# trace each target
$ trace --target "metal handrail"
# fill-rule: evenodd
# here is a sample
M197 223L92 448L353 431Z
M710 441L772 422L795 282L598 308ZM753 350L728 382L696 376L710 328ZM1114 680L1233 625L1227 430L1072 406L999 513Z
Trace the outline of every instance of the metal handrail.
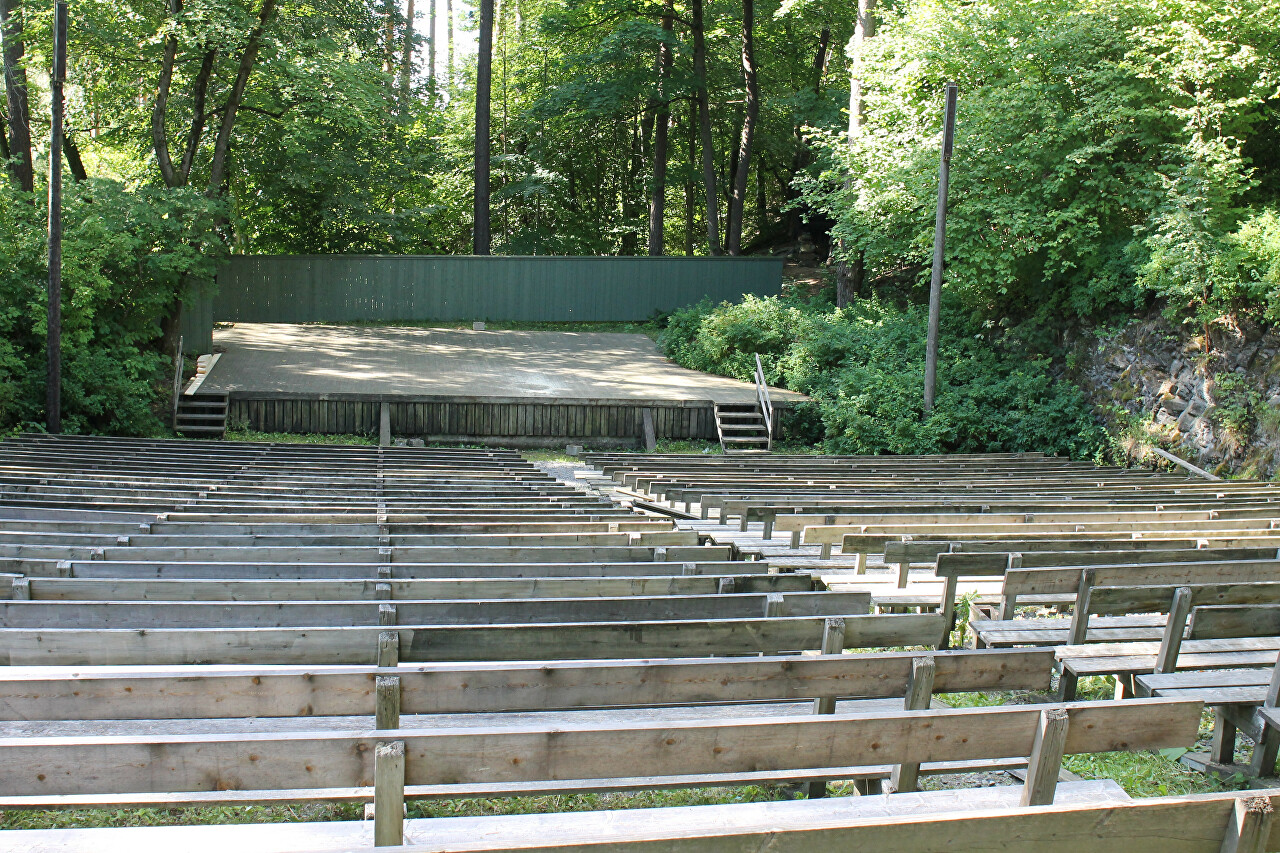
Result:
M773 407L767 385L765 381L763 368L760 356L756 352L755 357L755 376L757 397L765 424L768 440L768 448L772 449L773 425Z

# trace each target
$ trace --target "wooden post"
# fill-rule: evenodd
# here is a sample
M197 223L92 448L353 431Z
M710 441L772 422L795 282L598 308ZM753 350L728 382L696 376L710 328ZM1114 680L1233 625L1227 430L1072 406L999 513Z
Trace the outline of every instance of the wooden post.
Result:
M377 657L377 666L381 668L390 667L398 667L399 640L397 632L380 632L378 636Z
M184 348L184 338L180 334L178 338L174 369L174 377L172 399L171 425L176 431L179 404L182 388L182 383Z
M1221 853L1265 853L1268 847L1274 815L1274 810L1268 797L1241 797L1235 801L1233 811L1220 849Z
M30 582L29 578L24 577L13 580L11 587L11 600L31 600L30 589Z
M1027 776L1024 784L1020 805L1025 806L1047 805L1053 802L1069 727L1069 714L1064 708L1052 708L1041 711L1028 764Z
M656 449L656 436L653 412L651 408L645 408L641 410L642 420L642 428L644 448L648 452L654 452Z
M378 610L379 626L393 626L397 624L397 610L395 604L378 604Z
M904 710L928 710L931 704L934 679L936 668L934 658L926 656L913 658L904 703ZM916 790L919 772L919 763L904 763L894 767L890 780L891 790L895 792L910 792Z
M474 207L473 254L486 256L491 254L490 219L490 107L494 13L494 0L480 0L476 86L474 168Z
M927 414L933 410L936 383L940 313L940 299L944 268L945 236L950 164L953 147L957 92L956 84L948 83L945 90L945 109L942 150L940 164L933 261L931 278L926 351L923 410Z
M958 591L958 575L947 575L945 583L944 591L940 602L943 616L943 632L938 647L940 649L948 649L950 642L950 634L954 630L956 620L955 615L956 599Z
M905 558L898 563L899 567L897 585L898 588L904 588L907 586L910 566L910 560Z
M1089 617L1091 590L1094 583L1095 572L1091 567L1082 571L1078 589L1068 642L1071 645L1078 645L1086 642Z
M391 445L391 431L390 404L384 400L380 405L379 446L386 447Z
M1260 720L1258 736L1252 758L1252 770L1256 776L1269 776L1273 775L1280 747L1280 731L1273 726L1265 715L1258 715ZM1263 704L1263 709L1273 709L1280 703L1280 662L1274 668Z
M842 654L844 649L845 623L844 619L839 617L830 617L825 620L821 648L821 654L825 655ZM836 707L836 696L824 696L814 699L813 714L834 714ZM812 780L807 785L807 795L809 799L824 798L827 793L827 783L823 780Z
M400 728L401 696L401 681L399 676L376 676L376 683L375 727L380 730Z
M718 594L734 594L736 591L736 579L732 577L721 577L718 583Z
M403 740L376 744L374 759L375 790L374 795L374 846L399 846L403 845L405 762L404 745Z
M66 48L68 24L68 7L66 2L57 2L55 9L54 38L54 57L51 78L51 117L48 232L47 345L46 430L53 435L61 432L61 283L62 261L62 159L64 104L64 86L66 75Z
M1174 593L1161 646L1158 653L1154 670L1158 674L1175 672L1177 659L1179 654L1192 601L1192 593L1189 587L1180 587Z
M763 614L765 618L777 618L781 613L783 602L783 596L779 593L768 593L765 598L764 610Z

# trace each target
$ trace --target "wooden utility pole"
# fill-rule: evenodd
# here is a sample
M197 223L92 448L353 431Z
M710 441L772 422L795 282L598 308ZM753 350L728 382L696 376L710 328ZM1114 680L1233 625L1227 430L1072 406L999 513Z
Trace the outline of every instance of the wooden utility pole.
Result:
M937 368L941 288L944 269L945 233L950 164L954 138L957 96L957 85L949 82L945 91L945 112L935 228L935 234L929 306L924 391L924 413L931 412L934 404Z
M54 434L61 432L61 290L62 238L61 208L62 202L62 154L64 99L63 89L66 75L66 50L68 7L66 2L58 2L55 7L54 56L51 78L51 120L49 187L48 237L49 266L47 329L47 371L46 428L49 433Z
M494 0L480 0L480 24L478 40L478 55L475 120L475 153L473 254L478 255L489 255L491 251L490 222L490 113L494 11Z

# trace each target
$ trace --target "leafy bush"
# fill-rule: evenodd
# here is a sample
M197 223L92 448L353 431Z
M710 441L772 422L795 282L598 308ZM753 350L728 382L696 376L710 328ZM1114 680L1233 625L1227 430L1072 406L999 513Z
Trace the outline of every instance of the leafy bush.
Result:
M683 366L749 380L753 373L755 352L760 354L769 382L812 396L814 408L801 414L801 430L815 430L827 451L852 454L1035 451L1091 458L1105 445L1105 435L1078 388L1051 376L1047 360L1032 360L1002 352L962 324L944 325L939 354L939 381L934 410L925 417L922 403L926 312L918 307L899 309L871 299L837 311L824 303L748 296L742 303L713 306L707 301L673 315L660 341L668 355Z
M62 325L63 427L66 432L106 432L116 434L153 434L162 428L156 409L165 398L167 361L160 352L160 320L194 283L211 278L220 247L214 231L216 208L198 193L190 190L128 190L111 181L90 181L67 186L64 210L64 248ZM6 185L0 188L0 267L0 431L44 421L47 309L46 210Z

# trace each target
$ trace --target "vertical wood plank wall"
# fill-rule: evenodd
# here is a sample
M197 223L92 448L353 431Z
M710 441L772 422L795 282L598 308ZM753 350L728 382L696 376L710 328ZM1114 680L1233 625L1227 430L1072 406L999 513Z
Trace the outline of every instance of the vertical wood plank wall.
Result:
M619 405L614 401L595 403L556 403L391 401L391 425L393 434L409 436L575 438L637 438L642 432L642 408L652 408L658 439L715 439L717 435L712 405L675 402L665 405ZM289 398L239 398L233 395L229 403L228 422L232 427L244 426L266 432L333 434L369 434L377 431L381 402L374 400L333 400Z

